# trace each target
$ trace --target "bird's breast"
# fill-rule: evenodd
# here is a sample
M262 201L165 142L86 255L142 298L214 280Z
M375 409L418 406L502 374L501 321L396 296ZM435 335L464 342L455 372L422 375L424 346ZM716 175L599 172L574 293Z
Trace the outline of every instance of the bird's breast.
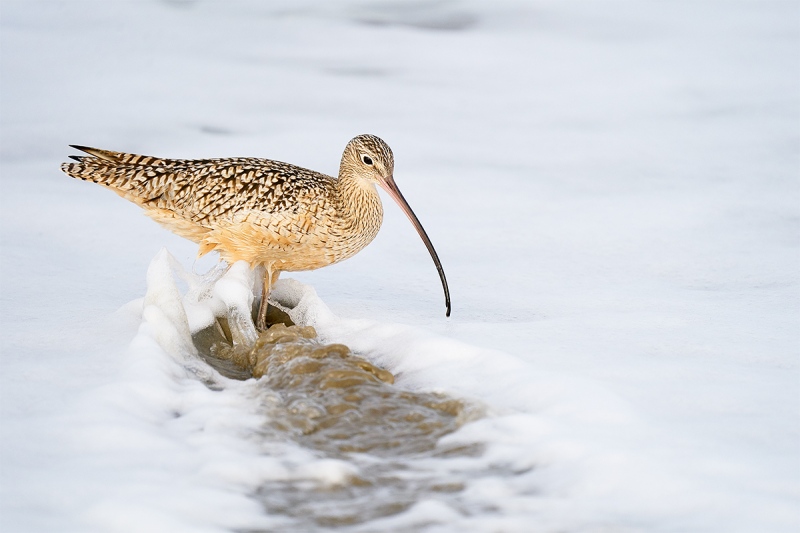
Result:
M312 270L338 262L353 256L369 244L376 236L382 223L383 207L374 186L372 191L357 191L343 201L338 198L320 198L296 204L293 209L277 212L258 212L240 213L235 220L217 226L204 236L204 249L216 249L227 262L244 260L252 265L271 264L275 270L288 271Z

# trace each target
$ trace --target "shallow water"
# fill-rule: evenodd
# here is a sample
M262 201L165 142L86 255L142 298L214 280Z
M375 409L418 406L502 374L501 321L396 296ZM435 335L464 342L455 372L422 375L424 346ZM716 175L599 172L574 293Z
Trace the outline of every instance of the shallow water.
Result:
M233 345L225 322L196 334L195 341L203 358L225 376L240 380L254 378L258 380L257 399L270 421L262 430L265 454L272 443L288 440L314 452L319 457L344 461L352 468L352 472L333 484L305 478L268 482L257 489L257 495L270 515L282 515L291 519L295 527L330 527L354 525L400 513L419 501L429 498L451 500L449 505L458 507L456 495L464 488L463 464L451 471L444 467L448 459L478 457L482 451L480 446L437 447L440 438L454 431L466 422L481 417L481 408L440 394L408 391L393 385L395 376L353 353L346 345L320 343L312 326L293 326L288 318L272 316L281 321L260 334L254 346Z

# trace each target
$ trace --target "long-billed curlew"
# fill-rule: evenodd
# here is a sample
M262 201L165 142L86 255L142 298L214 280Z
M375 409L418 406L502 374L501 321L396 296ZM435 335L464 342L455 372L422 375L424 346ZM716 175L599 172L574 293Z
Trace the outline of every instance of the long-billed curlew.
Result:
M261 301L256 324L261 331L266 328L267 301L271 287L281 272L317 269L353 256L373 240L382 224L383 209L375 184L381 186L399 205L417 229L435 263L444 289L447 317L451 311L449 291L442 266L431 242L421 224L393 180L394 161L392 151L384 141L374 135L359 135L348 143L342 156L338 178L277 161L253 158L186 160L163 159L72 145L89 156L70 156L77 163L63 163L61 169L70 176L102 185L142 207L147 215L175 233L199 244L199 257L215 249L229 265L242 259L253 267L264 266L265 272Z

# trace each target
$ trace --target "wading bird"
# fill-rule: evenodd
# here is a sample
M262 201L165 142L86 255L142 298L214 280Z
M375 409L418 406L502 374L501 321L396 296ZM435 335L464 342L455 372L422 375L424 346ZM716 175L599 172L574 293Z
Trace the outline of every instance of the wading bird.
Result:
M449 291L441 263L428 236L393 180L394 160L391 149L384 141L374 135L359 135L346 144L337 178L278 161L254 158L233 158L190 160L163 159L80 146L71 146L90 155L70 157L77 162L62 164L61 169L72 177L97 183L142 207L147 215L175 233L199 244L198 257L215 250L229 265L243 259L253 268L263 265L265 272L261 301L255 325L261 330L266 329L267 302L270 290L282 271L314 270L351 257L372 241L379 231L383 216L383 208L375 185L382 187L399 205L411 221L423 240L437 268L444 289L447 317L451 309Z

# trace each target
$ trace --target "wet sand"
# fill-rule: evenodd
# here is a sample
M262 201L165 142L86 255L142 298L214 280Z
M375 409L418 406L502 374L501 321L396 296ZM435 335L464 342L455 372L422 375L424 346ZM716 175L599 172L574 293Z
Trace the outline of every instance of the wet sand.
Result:
M258 400L270 421L264 429L264 439L271 441L288 439L325 457L348 461L358 473L334 486L325 486L305 480L270 482L259 488L257 494L269 513L291 517L306 527L329 527L353 525L402 512L430 493L440 498L456 494L464 488L459 475L447 476L413 465L420 460L478 456L482 452L479 446L451 448L436 447L439 439L482 415L480 407L439 394L404 390L394 385L395 377L387 370L377 367L342 344L325 344L319 341L313 327L293 325L288 317L271 307L272 326L260 335L253 346L234 345L224 318L214 326L196 334L194 339L202 358L226 377L242 380L258 379Z

